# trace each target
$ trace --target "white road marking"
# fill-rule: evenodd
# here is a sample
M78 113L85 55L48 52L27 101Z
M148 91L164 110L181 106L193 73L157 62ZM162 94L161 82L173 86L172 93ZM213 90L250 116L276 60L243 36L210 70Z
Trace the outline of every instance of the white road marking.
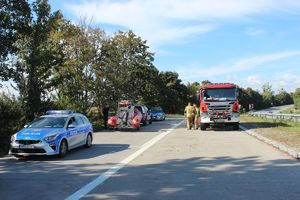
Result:
M160 140L184 122L184 120L182 120L182 121L174 125L169 129L168 129L155 137L141 146L141 148L123 160L118 164L114 166L101 175L89 183L84 186L80 189L68 197L67 196L66 200L79 200L79 199L87 194L99 185L101 184L112 176L125 166L144 152L149 148Z

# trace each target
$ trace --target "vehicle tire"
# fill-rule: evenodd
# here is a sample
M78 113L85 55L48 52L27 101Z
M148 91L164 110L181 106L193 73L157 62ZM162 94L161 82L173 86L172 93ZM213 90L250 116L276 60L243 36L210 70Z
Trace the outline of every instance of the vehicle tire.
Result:
M147 118L144 122L143 120L143 126L146 126L147 124Z
M233 126L233 130L239 130L239 123L235 123Z
M152 124L152 117L149 121L149 124Z
M93 140L91 133L90 133L87 135L85 147L88 148L90 148L92 145L92 138Z
M61 158L65 156L66 156L66 155L68 151L68 144L66 140L64 139L63 139L60 144L59 148L59 152L58 156Z
M207 127L206 124L201 123L200 125L200 129L204 131L205 131Z

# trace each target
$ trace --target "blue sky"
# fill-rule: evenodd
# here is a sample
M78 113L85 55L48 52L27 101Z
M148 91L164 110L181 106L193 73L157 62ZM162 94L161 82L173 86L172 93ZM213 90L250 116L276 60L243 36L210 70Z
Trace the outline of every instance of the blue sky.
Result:
M260 89L263 83L269 82L275 92L282 88L292 93L300 84L300 0L294 0L212 0L96 0L49 0L53 10L61 10L65 17L76 23L83 18L92 19L94 25L104 30L107 34L112 35L119 30L125 31L130 29L147 41L151 51L155 53L155 64L158 69L164 71L169 70L178 72L183 82L201 81L207 79L214 82L233 82L243 87L251 87L255 89Z

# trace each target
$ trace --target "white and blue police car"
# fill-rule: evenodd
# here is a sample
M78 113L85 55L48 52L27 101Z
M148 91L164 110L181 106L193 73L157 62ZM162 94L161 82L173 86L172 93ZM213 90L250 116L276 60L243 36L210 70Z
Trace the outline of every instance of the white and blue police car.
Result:
M58 155L62 157L66 155L68 151L77 147L82 146L91 147L93 138L93 128L87 117L81 114L77 113L73 113L72 110L51 110L46 112L46 114L38 118L32 122L23 129L18 132L11 137L11 146L9 154L17 157L33 155Z

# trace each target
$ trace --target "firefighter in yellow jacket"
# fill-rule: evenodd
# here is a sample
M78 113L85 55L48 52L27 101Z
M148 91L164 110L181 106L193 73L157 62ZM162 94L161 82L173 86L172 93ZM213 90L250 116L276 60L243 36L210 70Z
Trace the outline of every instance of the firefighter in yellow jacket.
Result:
M199 127L199 122L198 122L200 115L200 111L196 104L194 102L193 106L195 110L195 114L194 121L195 129L198 129Z
M186 118L187 122L187 128L190 130L192 127L192 123L194 119L195 114L195 110L191 103L189 102L187 106L185 107L184 114Z

